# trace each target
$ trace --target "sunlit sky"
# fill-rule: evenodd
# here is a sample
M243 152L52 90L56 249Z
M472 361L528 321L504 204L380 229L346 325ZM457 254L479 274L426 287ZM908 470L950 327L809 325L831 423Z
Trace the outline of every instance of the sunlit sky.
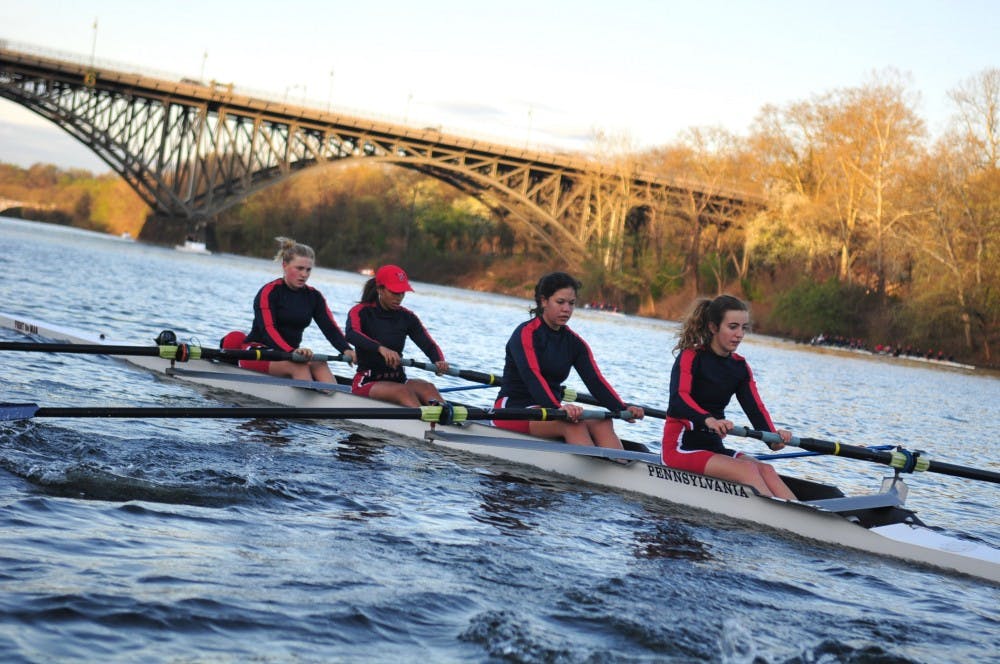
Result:
M690 126L720 126L742 135L765 104L784 105L840 88L864 85L877 72L891 67L910 77L910 87L922 96L918 110L934 136L942 131L950 113L947 91L988 68L1000 66L1000 2L993 0L731 0L505 0L499 3L464 0L387 1L291 0L280 2L209 0L156 3L140 0L0 0L0 39L97 59L97 63L232 83L238 87L357 114L543 148L588 149L598 130L641 148L669 143ZM102 172L109 169L69 135L14 103L0 100L0 161L26 166L39 161Z

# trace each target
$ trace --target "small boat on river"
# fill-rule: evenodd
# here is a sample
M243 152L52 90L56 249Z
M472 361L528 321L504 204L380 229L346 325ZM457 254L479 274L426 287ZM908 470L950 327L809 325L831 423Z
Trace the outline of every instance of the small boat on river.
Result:
M207 249L206 243L194 240L195 239L187 238L183 244L175 245L176 250L188 253L209 255L213 252Z
M106 334L80 331L0 312L0 327L95 353L122 356L127 362L173 379L217 390L250 396L284 406L292 418L296 409L356 408L365 415L342 418L362 425L423 441L434 446L523 465L608 488L643 495L791 533L839 547L845 547L985 579L1000 584L1000 548L946 534L923 523L904 503L909 489L898 470L882 480L879 488L870 494L847 496L835 486L782 475L800 500L796 501L760 496L752 487L664 466L658 454L632 449L618 450L570 445L520 434L481 423L431 424L419 419L392 419L372 416L376 409L395 409L399 407L351 394L346 377L333 384L283 379L243 370L229 363L198 358L226 352L218 349L186 349L179 354L180 344L127 348L146 349L143 354L128 353ZM187 361L180 361L180 355L191 356Z

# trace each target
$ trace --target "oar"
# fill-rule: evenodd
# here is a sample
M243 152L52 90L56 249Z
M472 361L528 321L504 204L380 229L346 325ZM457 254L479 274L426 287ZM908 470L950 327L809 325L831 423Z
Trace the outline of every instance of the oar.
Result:
M459 369L450 366L446 374L487 385L499 385L501 378L494 374ZM589 394L564 386L562 396L565 401L601 406L602 404ZM403 359L402 363L407 366L433 372L438 372L434 364L408 359ZM647 406L641 406L646 415L662 419L666 419L666 411Z
M456 367L450 367L446 372L439 372L437 368L433 363L423 362L407 358L402 358L401 365L412 367L431 372L444 374L487 385L499 385L500 381L500 377L492 374L468 370L462 370Z
M43 417L54 418L268 418L295 419L416 419L426 422L446 424L475 420L531 420L546 421L567 419L567 413L562 410L542 408L524 408L488 409L451 405L424 406L415 408L389 407L349 408L239 407L43 407L32 403L0 403L0 421L27 419ZM580 419L597 420L631 417L627 411L614 412L592 410L584 411Z
M566 401L574 401L591 405L601 405L593 396L587 393L577 392L574 388L563 387L563 399ZM667 417L666 411L648 406L640 405L643 410L645 415L662 419ZM635 404L626 404L630 406Z
M315 354L308 360L300 354L263 348L253 348L244 350L211 348L185 344L146 346L56 343L14 342L0 342L0 350L85 354L94 354L128 356L149 356L184 362L195 359L241 360L240 359L301 362L314 361L350 361L342 355L331 355Z
M876 449L811 438L800 438L793 436L787 444L818 453L874 462L889 466L901 472L928 471L970 479L1000 483L1000 473L984 469L980 469L932 460L919 451L913 452L901 448L891 451L881 451ZM737 425L730 433L735 435L759 439L768 444L783 442L777 433L754 430Z

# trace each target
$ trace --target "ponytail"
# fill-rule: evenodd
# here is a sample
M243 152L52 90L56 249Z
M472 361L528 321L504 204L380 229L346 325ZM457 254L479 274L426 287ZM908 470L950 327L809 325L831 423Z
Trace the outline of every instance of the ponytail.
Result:
M681 331L674 349L675 353L688 349L709 347L713 335L709 324L714 323L718 329L726 314L730 310L749 311L749 307L741 300L729 295L721 295L713 299L699 298L683 323Z
M275 257L275 261L280 261L283 265L291 262L297 257L305 257L315 261L315 252L310 246L298 243L295 240L281 236L274 238L279 244L279 249Z
M378 294L376 280L373 276L364 284L362 294L359 303L362 304L376 302L378 299Z
M564 288L572 288L574 292L578 292L582 286L580 282L566 272L553 272L542 276L537 283L534 292L535 306L528 311L535 316L541 316L543 309L542 300L550 297L556 292Z

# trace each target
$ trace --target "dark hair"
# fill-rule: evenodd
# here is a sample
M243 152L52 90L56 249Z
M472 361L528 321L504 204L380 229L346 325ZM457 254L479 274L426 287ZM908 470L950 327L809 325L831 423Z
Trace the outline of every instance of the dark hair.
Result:
M543 308L541 301L552 296L556 291L566 288L571 288L577 293L583 285L580 282L566 272L553 272L547 274L540 278L535 287L534 296L536 306L528 310L536 316L541 316Z
M717 327L721 325L726 313L733 310L742 311L749 311L748 305L741 300L730 295L721 295L713 299L703 298L698 299L684 322L674 351L681 351L689 348L706 347L711 343L712 333L709 327L709 323L714 323Z
M378 294L376 280L373 276L364 284L362 294L359 303L367 303L376 302L378 299Z

